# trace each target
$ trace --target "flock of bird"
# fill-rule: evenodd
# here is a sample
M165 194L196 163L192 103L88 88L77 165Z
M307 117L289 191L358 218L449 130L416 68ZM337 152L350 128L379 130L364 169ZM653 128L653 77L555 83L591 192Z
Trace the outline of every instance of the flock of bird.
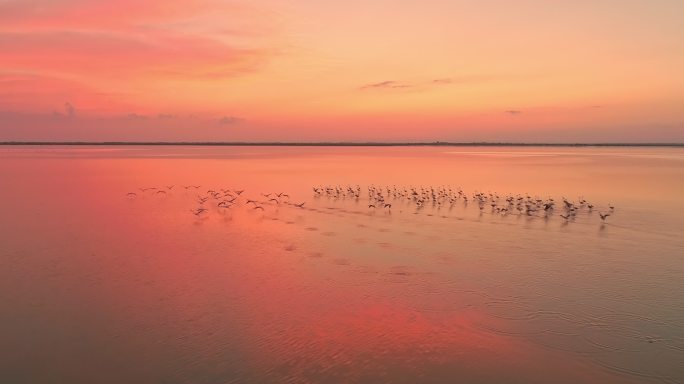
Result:
M501 194L493 192L475 192L471 194L465 193L461 188L425 186L421 187L409 186L377 186L373 185L363 188L359 185L333 186L312 186L315 198L325 197L333 199L353 199L360 202L362 196L367 199L368 210L380 209L390 211L393 206L412 207L419 211L429 207L440 210L444 208L450 210L458 205L463 206L474 205L478 207L480 214L489 213L503 216L512 215L546 218L557 215L567 222L574 221L579 214L589 215L596 211L603 222L614 213L615 207L610 204L600 209L582 197L574 201L564 197L558 201L551 198L542 198L525 194ZM197 206L189 211L197 217L207 213L212 206L218 209L230 209L235 206L242 206L254 211L264 211L265 207L287 205L298 208L304 208L305 202L296 203L292 202L289 194L282 192L260 193L258 198L246 196L244 189L219 188L204 188L200 185L168 185L161 187L139 188L138 192L127 192L127 197L131 199L137 198L140 194L163 196L170 194L175 190L181 189L196 196Z
M558 202L552 198L541 198L527 194L522 195L502 194L491 192L477 192L470 194L465 193L462 189L443 186L437 187L376 186L372 185L362 189L360 185L349 185L345 186L313 186L314 197L327 197L335 199L344 199L349 198L359 200L362 195L367 196L369 209L382 209L391 210L393 203L414 206L418 211L428 206L439 209L444 208L451 209L458 204L466 206L470 204L476 205L481 213L489 213L503 215L520 215L547 218L556 214L566 221L573 221L581 213L590 214L596 210L601 220L605 221L614 211L615 207L609 204L601 210L594 204L583 198L573 201L564 197Z
M211 188L204 190L201 185L186 185L178 187L184 189L188 192L195 193L196 197L197 207L189 211L196 216L201 216L209 211L209 207L213 206L219 209L229 209L235 206L245 206L252 210L261 211L265 210L264 206L277 205L290 205L299 208L303 208L305 203L295 203L290 201L290 196L284 192L272 193L261 193L259 198L247 197L242 194L246 191L243 189L220 188L216 189ZM164 187L157 187L139 188L139 192L128 192L126 196L131 199L137 198L139 194L166 195L171 193L177 185L169 185Z

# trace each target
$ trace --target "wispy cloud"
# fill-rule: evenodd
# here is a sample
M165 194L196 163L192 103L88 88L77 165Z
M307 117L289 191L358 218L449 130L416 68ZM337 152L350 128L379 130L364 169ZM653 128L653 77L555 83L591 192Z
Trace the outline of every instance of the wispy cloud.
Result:
M497 76L489 75L463 75L461 76L448 77L442 78L434 79L430 82L435 85L445 85L468 84L472 84L488 82L497 78Z
M149 31L141 35L108 31L6 32L0 31L0 59L5 67L41 73L60 73L60 75L115 78L146 77L152 75L158 77L192 78L213 77L228 77L254 71L268 54L256 48L244 48L230 45L206 36L190 36L167 31Z
M442 78L440 79L436 79L432 80L432 83L435 84L451 84L455 81L451 78Z
M507 110L503 112L509 115L516 116L522 114L523 112L519 110Z
M74 106L69 102L65 102L62 111L54 110L52 113L52 117L56 118L57 119L75 119L76 115L76 110Z
M258 132L243 119L227 116L233 124L244 123L251 129L226 129L234 125L220 125L218 117L201 116L189 114L176 114L174 118L159 118L158 114L146 114L135 112L106 116L95 116L91 114L79 114L70 120L63 111L26 112L8 111L0 108L0 141L22 141L26 140L49 141L128 141L133 140L148 141L176 141L180 140L197 141L210 141L214 140L227 141L247 138L249 134Z
M108 30L144 32L149 29L157 29L164 26L168 29L176 29L181 26L185 30L197 30L195 21L221 20L232 21L228 29L225 23L217 27L222 33L241 34L245 32L253 35L254 30L245 30L244 23L238 23L239 19L255 15L254 9L243 2L232 0L148 0L144 1L134 0L118 0L114 2L95 0L1 0L0 5L0 25L13 30L26 28L35 31L46 31L65 30L78 28L82 30ZM200 29L206 30L206 23Z
M274 57L280 54L270 34L273 30L267 16L258 13L247 2L208 0L155 0L145 1L123 0L115 2L84 0L0 0L0 104L5 108L34 112L63 100L70 100L89 111L110 108L122 113L128 108L140 106L134 96L148 92L142 89L158 88L163 84L200 83L217 79L225 80L257 72ZM225 31L225 24L231 24L231 34ZM102 95L114 95L114 103Z
M463 76L459 76L439 78L426 81L422 81L409 83L392 80L384 81L376 83L367 84L360 87L361 90L376 89L401 89L410 88L427 89L431 87L462 84L473 84L486 82L495 78L494 76L486 75L465 75Z
M126 119L131 120L137 120L135 121L143 120L147 120L148 118L148 116L139 114L137 113L128 113L130 114L126 115Z
M67 117L71 118L75 117L76 111L75 107L72 104L68 102L66 102L64 106L65 112Z
M384 81L376 83L367 84L360 87L361 90L370 89L394 89L409 88L413 86L409 84L406 84L391 80L387 81Z
M222 125L230 125L238 123L242 120L241 119L233 116L224 116L218 120L218 123Z

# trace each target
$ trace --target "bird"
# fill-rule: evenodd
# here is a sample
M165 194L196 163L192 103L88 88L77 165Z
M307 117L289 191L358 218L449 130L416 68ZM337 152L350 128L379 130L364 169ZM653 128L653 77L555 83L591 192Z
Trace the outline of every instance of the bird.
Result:
M205 208L198 208L195 210L190 210L191 212L197 216L198 216L202 213L208 210Z
M606 221L605 220L609 215L610 217L610 213L599 213L599 215L602 221Z
M303 207L305 203L306 202L303 202L299 204L295 204L293 205L300 208L304 208Z
M258 206L258 205L252 208L255 210L259 209L263 211L265 209L261 206Z
M131 197L137 197L137 194L133 192L130 192L126 194L128 195L126 196Z

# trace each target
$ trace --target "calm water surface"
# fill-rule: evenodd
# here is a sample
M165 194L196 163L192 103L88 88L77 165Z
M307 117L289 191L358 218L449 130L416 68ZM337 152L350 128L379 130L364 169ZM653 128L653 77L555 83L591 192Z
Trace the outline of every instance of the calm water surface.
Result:
M684 383L684 150L651 148L449 148L83 147L26 147L0 147L0 381L8 383L227 383L237 382L354 383ZM589 201L597 206L593 212L581 211L574 220L480 211L475 203L419 207L405 199L393 200L391 209L368 208L367 186L396 188L461 188L468 195L478 192ZM212 199L203 204L209 211L195 216L198 195L223 188L245 190L231 209L219 208ZM361 186L361 198L314 196L311 186ZM262 194L283 192L303 208L268 201ZM263 210L253 209L246 199L262 200ZM604 224L597 215L616 206Z

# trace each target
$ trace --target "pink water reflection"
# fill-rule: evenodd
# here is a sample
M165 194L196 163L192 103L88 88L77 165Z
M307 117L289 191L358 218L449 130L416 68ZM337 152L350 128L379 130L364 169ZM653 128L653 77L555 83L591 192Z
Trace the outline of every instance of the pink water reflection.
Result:
M683 281L677 254L683 244L673 236L681 222L682 161L677 151L622 153L544 150L446 153L432 149L275 149L252 148L243 150L157 149L138 152L97 151L5 153L0 170L10 182L3 190L1 285L2 315L12 348L1 352L9 381L32 381L47 377L70 382L382 382L639 382L678 381L682 314L675 288ZM546 221L512 217L480 216L470 207L415 212L398 203L391 211L370 211L364 201L312 197L311 186L323 184L454 185L467 189L560 196L581 195L604 204L611 201L620 211L606 227L591 218L568 225L556 219ZM198 195L211 188L245 189L243 197L266 201L261 193L288 192L293 202L306 202L304 208L264 203L264 212L243 204L224 210L212 205L204 216L192 215ZM167 188L162 195L138 190L146 187ZM201 184L201 190L183 188Z

